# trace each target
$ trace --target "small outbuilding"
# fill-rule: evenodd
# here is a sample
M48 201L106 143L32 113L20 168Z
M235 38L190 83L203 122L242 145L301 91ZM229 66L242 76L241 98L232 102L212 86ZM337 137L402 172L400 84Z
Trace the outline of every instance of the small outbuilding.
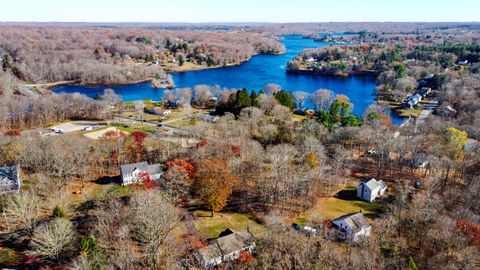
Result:
M357 186L357 197L363 200L371 202L375 200L378 196L382 196L385 192L387 188L387 185L381 180L377 180L373 178L369 180L369 181L361 183Z

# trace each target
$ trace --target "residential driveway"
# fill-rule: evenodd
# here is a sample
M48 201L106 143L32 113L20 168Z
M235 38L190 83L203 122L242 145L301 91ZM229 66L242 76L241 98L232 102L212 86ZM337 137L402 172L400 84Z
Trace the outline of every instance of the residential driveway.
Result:
M417 127L423 124L430 114L438 107L439 103L439 98L436 98L429 103L425 105L424 106L422 111L418 118L416 120L416 127Z
M92 132L84 134L85 137L96 140L102 137L109 132L116 132L119 136L121 133L128 134L128 132L122 131L114 127L108 127L108 128Z
M52 128L55 127L64 130L65 133L69 133L83 130L87 127L97 126L97 128L99 124L94 122L86 121L74 121L70 122L67 122L56 125L50 128Z

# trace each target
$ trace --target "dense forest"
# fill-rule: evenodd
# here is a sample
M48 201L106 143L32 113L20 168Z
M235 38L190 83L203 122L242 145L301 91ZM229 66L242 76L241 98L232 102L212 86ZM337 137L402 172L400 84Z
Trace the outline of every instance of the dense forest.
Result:
M114 28L37 27L0 26L0 54L2 58L4 70L8 68L20 79L27 82L54 82L68 80L76 80L84 82L109 82L118 83L139 80L151 79L163 69L151 63L156 61L160 63L175 63L175 66L181 66L188 62L198 66L221 66L237 64L250 59L254 54L269 54L280 53L284 51L283 46L274 39L263 35L238 31L225 32L213 31L178 31Z
M102 70L87 76L91 64L126 68L126 55L144 64L146 55L172 52L208 66L208 55L219 64L241 61L256 53L273 53L281 50L273 39L250 33L140 30L80 28L46 28L8 27L0 33L11 45L1 42L5 55L0 73L0 167L20 164L23 184L20 192L0 196L0 267L34 269L200 269L198 253L230 225L235 230L246 230L255 237L256 249L216 267L222 269L478 269L480 265L480 78L478 72L479 46L474 44L400 46L375 44L307 50L289 64L289 68L328 67L334 75L340 70L342 76L366 72L377 76L377 93L398 100L416 90L420 81L427 76L439 106L425 121L398 126L392 124L388 106L375 101L361 116L352 114L353 103L345 96L324 88L311 93L290 92L278 85L269 84L259 91L203 86L165 90L163 100L124 102L110 89L93 99L79 94L35 93L22 87L24 80L43 82L61 80L111 80ZM358 242L341 241L331 233L332 219L347 211L364 211L373 230L370 236ZM120 166L141 161L162 165L163 180L159 183L147 178L142 185L119 186ZM37 129L75 120L100 122L120 130L108 132L96 139L85 137L84 131L44 136ZM117 121L120 114L135 113L143 117L156 108L181 115L182 125L136 126ZM382 179L388 186L387 193L372 203L342 197L363 179ZM309 98L314 107L310 115L293 115ZM194 114L195 110L217 117L217 121L204 121ZM292 223L315 228L315 235L296 230ZM40 38L41 42L21 38L22 32ZM198 47L207 55L199 61ZM153 66L138 65L145 72ZM142 78L150 73L138 73L135 78ZM345 69L333 66L342 62ZM448 106L448 113L439 113Z

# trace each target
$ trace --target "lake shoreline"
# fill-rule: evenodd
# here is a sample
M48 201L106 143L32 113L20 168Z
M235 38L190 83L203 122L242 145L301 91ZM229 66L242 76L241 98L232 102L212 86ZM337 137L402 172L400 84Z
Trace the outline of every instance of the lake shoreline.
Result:
M204 67L204 69L187 72L177 72L169 73L172 77L176 88L192 88L196 85L204 85L217 86L223 89L240 89L245 88L258 91L270 83L278 84L284 89L292 92L299 91L310 93L322 88L327 88L338 94L347 95L355 105L352 112L362 115L364 111L375 99L375 76L351 76L347 77L329 76L299 75L286 72L286 65L291 58L298 54L306 48L328 46L328 44L317 43L310 39L305 39L300 36L285 36L282 42L286 48L285 53L275 55L267 54L258 54L247 61L233 65L223 66ZM164 88L153 89L149 83L129 83L111 88L126 101L150 99L155 100L160 100L164 94ZM71 86L67 85L54 89L55 93L81 93L93 97L102 93L106 85L97 83L88 85L98 87L85 87L81 85ZM306 101L306 106L313 107L310 101Z
M33 84L24 84L27 86L35 86L47 90L53 90L64 85L70 85L87 86L85 87L94 86L102 86L106 87L111 86L118 86L125 85L142 83L152 81L156 78L150 77L148 78L116 82L108 82L88 81L74 80L54 82ZM165 66L161 66L167 74L181 73L214 69L239 66L243 64L252 60L254 56L265 55L281 55L286 53L281 51L280 53L266 54L255 54L251 57L241 62L222 65L209 66L203 65L193 65L188 68L183 68L179 66L171 67ZM163 87L166 88L175 88L173 87ZM161 87L154 87L157 88L163 88Z

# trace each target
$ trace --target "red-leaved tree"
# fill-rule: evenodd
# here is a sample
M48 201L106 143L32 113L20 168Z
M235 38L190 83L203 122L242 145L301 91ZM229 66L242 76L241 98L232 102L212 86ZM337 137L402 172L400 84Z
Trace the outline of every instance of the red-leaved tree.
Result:
M201 148L206 146L208 144L208 140L204 139L203 139L197 142L197 148Z
M240 262L243 264L253 264L254 262L254 258L251 254L250 252L246 251L242 251L240 254Z
M239 156L241 153L241 147L237 145L231 144L229 146L233 153L237 156Z
M190 184L192 184L194 177L195 179L196 170L193 164L189 162L182 159L175 159L171 161L164 164L168 168L177 167L182 169L186 171L191 182Z
M464 233L471 239L472 243L478 247L480 247L480 226L477 225L464 220L458 220L456 224L457 228L460 230Z
M17 137L21 135L21 132L19 130L11 129L13 130L9 130L5 132L5 135L8 136L13 137Z
M140 172L138 176L139 177L141 182L143 183L145 188L148 189L154 188L156 185L157 184L153 181L152 180L150 174L148 172L142 171L144 172Z
M148 136L147 133L139 131L136 131L131 134L131 135L134 140L134 151L136 156L136 160L139 161L141 160L141 156L145 148L144 145L145 138Z

